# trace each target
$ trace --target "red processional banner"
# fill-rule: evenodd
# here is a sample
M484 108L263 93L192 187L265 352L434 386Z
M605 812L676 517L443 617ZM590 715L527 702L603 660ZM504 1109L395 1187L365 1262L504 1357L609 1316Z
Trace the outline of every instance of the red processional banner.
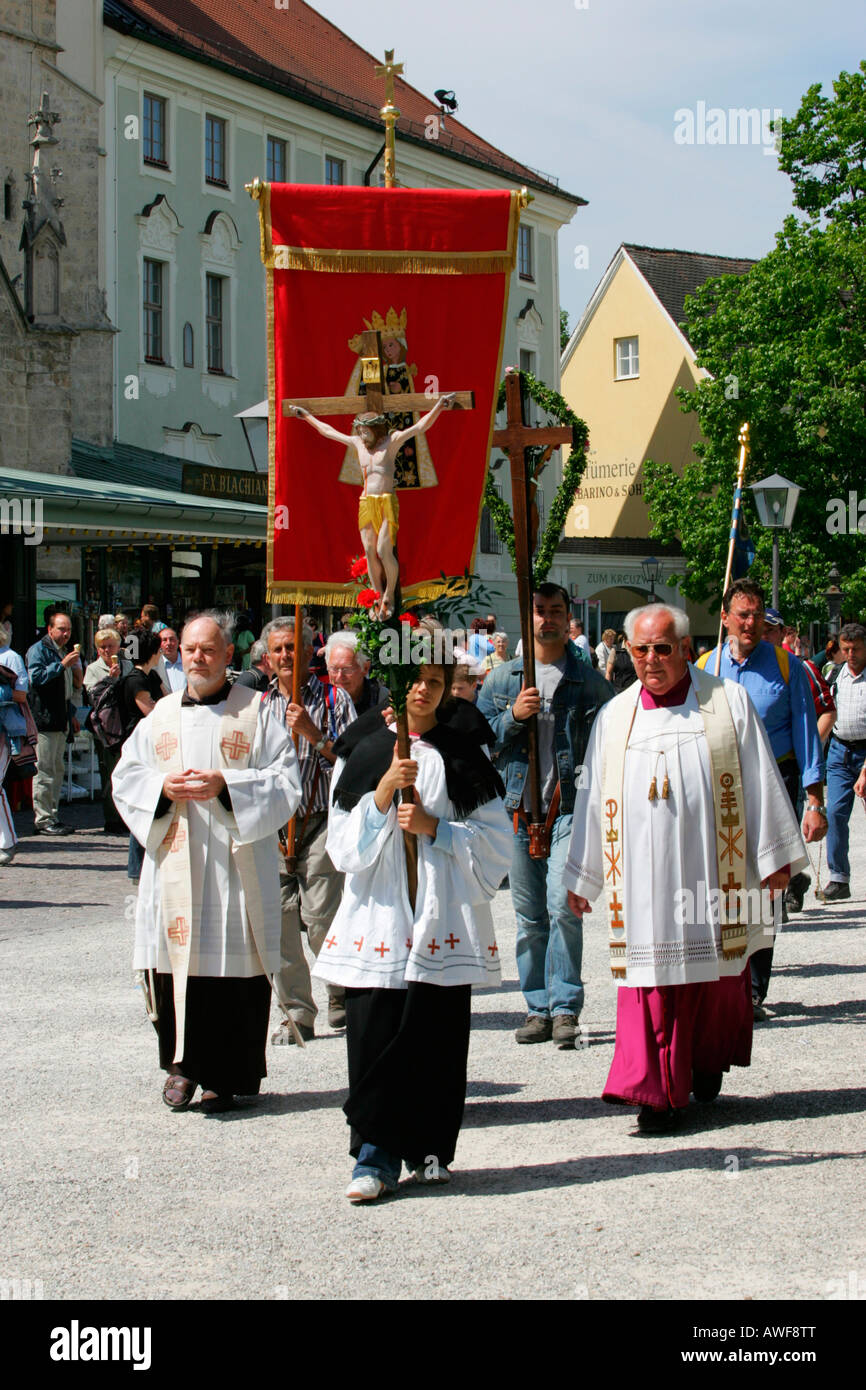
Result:
M473 392L475 408L444 411L427 432L406 441L396 459L401 587L404 599L433 599L442 589L441 575L460 576L472 569L494 420L509 282L515 263L521 194L507 191L456 191L255 184L260 210L262 253L268 278L269 442L268 601L336 604L346 603L348 564L361 553L357 510L363 481L354 450L316 433L305 422L284 413L284 402L335 397L319 415L342 434L350 434L355 408L339 413L341 402L364 393L360 335L373 330L380 332L386 396L427 392L431 406L440 392ZM389 415L397 429L407 428L422 412Z

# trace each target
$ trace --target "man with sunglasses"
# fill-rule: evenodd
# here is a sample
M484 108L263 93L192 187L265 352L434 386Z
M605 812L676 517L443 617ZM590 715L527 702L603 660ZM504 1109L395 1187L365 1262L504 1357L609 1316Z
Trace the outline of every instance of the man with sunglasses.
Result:
M584 915L593 910L608 928L611 970L618 988L615 1054L602 1098L614 1103L638 1105L638 1132L651 1135L674 1128L692 1092L700 1103L715 1100L730 1065L749 1066L752 1036L751 982L747 958L762 941L763 922L773 922L772 894L784 891L790 871L806 861L799 830L765 731L745 691L688 664L688 620L684 612L653 603L627 614L625 629L638 681L599 711L587 754L585 788L578 791L564 881L571 909Z
M807 843L819 841L827 833L827 818L824 808L824 758L810 685L800 661L763 640L765 609L763 589L753 580L743 579L733 582L722 599L722 620L728 639L723 643L719 676L742 685L750 697L764 725L792 806L796 809L801 781L807 800L803 821L803 834ZM753 1003L756 1021L765 1019L764 1000L768 991L773 959L773 938L769 945L753 954L751 961ZM700 665L713 674L716 670L716 649L701 658ZM803 873L792 879L795 888L805 890L809 880Z

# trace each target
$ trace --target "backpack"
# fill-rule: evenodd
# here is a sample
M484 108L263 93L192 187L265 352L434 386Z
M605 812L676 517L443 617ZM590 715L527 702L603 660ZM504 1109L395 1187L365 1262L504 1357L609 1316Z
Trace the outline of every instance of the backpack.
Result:
M129 733L128 723L122 709L119 699L119 690L122 683L130 673L118 678L109 675L94 684L89 694L92 707L87 717L86 726L96 739L106 748L114 747L123 742Z
M637 677L629 654L624 647L617 647L614 658L614 663L611 676L611 684L618 693L626 689L636 681Z

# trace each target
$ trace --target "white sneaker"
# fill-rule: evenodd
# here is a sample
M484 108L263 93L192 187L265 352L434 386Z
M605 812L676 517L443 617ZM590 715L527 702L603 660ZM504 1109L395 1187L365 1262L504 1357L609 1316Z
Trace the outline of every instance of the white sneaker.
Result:
M345 1193L346 1198L356 1204L364 1202L374 1201L389 1190L383 1181L370 1175L364 1175L352 1180Z

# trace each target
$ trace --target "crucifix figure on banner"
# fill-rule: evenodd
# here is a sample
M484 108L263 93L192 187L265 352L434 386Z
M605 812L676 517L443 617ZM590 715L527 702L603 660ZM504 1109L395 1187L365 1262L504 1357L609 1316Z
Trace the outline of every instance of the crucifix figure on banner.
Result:
M507 427L494 433L492 443L509 455L511 475L515 546L515 561L524 663L524 689L535 691L535 654L533 624L532 569L531 559L535 540L528 501L529 487L527 448L542 446L550 449L566 444L574 446L575 440L572 430L566 427L530 427L525 424L520 372L514 368L506 370ZM532 714L527 720L528 771L531 817L529 828L529 855L534 858L548 858L550 849L541 812L541 792L539 770L537 716Z
M283 414L304 420L326 438L355 449L364 480L359 505L358 524L371 582L381 593L378 616L385 619L394 613L399 581L398 561L395 552L399 516L395 485L395 459L405 440L427 431L444 409L474 409L473 392L386 394L384 384L386 379L381 335L377 330L361 334L364 395L283 400ZM400 415L423 408L427 412L412 425L402 430L391 430L388 415ZM317 417L321 415L342 415L355 414L351 436L341 432Z

